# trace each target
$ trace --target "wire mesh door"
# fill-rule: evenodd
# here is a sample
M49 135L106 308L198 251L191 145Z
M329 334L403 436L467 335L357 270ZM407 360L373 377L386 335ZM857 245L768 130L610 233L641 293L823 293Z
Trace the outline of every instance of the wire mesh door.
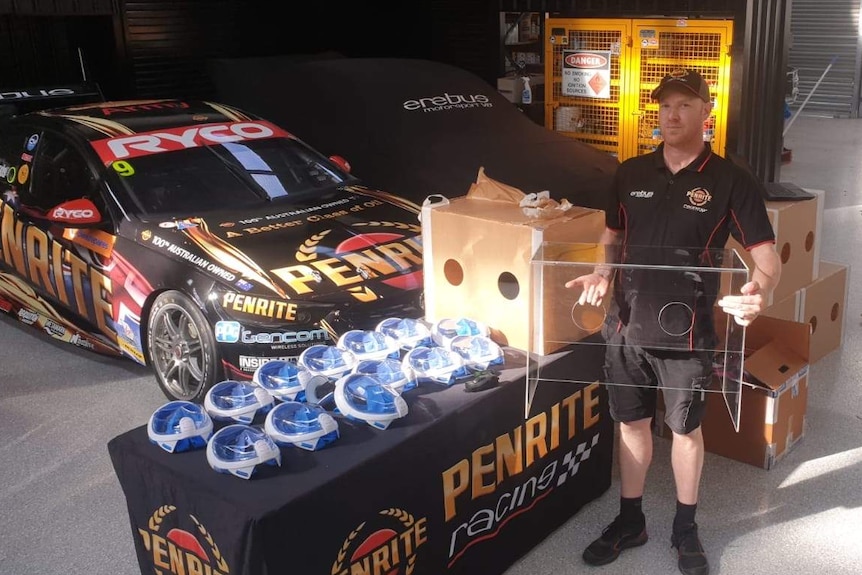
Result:
M546 23L545 54L545 76L546 88L545 125L567 136L584 142L624 160L653 150L662 141L658 125L658 105L650 100L650 93L664 75L680 67L692 68L701 73L709 85L714 105L712 114L705 124L705 138L719 154L724 154L727 121L732 24L730 20L645 19L595 19L549 18Z
M662 20L637 20L633 22L634 39L631 66L636 72L633 76L636 86L636 111L630 116L636 120L637 143L635 153L639 155L653 150L661 140L658 122L658 104L650 99L651 92L664 76L678 68L686 68L698 71L709 86L713 104L712 113L705 123L704 139L710 143L714 151L724 156L726 141L730 64L729 52L732 40L732 21Z
M620 158L624 157L620 126L624 105L625 69L623 64L627 59L631 47L626 44L631 37L630 20L558 19L549 19L546 24L545 67L546 96L545 125L567 136L587 143ZM601 69L596 65L605 58Z

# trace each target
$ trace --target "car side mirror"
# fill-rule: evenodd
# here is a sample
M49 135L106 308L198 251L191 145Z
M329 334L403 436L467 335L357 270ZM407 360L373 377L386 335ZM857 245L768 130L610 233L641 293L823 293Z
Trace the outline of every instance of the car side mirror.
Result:
M72 227L86 227L101 222L102 218L101 214L95 204L90 200L86 198L80 198L61 203L47 211L46 217L49 221Z
M328 158L339 166L343 171L349 174L351 173L351 166L349 162L343 157L339 155L333 155Z

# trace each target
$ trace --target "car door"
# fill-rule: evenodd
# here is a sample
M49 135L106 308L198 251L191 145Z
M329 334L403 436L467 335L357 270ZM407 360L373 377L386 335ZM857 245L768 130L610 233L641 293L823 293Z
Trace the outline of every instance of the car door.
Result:
M116 336L112 314L110 271L114 238L98 179L84 155L66 135L55 131L24 126L11 139L22 143L14 184L6 188L3 218L3 261L24 283L22 298L28 300L29 309L49 335L88 348L115 344ZM10 180L7 168L6 184Z

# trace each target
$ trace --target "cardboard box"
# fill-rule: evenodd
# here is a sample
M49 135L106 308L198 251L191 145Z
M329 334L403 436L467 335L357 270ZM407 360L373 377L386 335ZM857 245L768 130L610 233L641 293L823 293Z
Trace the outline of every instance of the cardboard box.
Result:
M849 282L849 269L846 265L820 260L819 265L819 275L817 279L776 303L766 308L763 313L768 316L791 320L808 324L811 331L809 357L809 363L813 364L841 346L843 342L846 310Z
M472 198L464 196L436 205L423 207L422 224L426 319L432 323L445 318L467 317L484 323L493 329L492 337L501 344L541 354L548 354L564 346L558 341L574 341L583 337L570 322L548 322L543 333L530 342L531 314L544 311L535 309L533 290L531 286L531 260L534 253L544 242L597 243L605 226L604 211L574 206L553 219L537 219L526 216L517 203ZM555 290L565 290L564 284L544 286L543 299L553 299ZM566 333L553 333L564 329Z
M760 314L770 317L792 321L800 321L799 312L799 301L800 289L793 293L793 294L773 303L764 309Z
M806 190L816 194L815 198L809 200L793 201L766 201L768 215L776 236L776 250L781 258L782 266L781 280L767 303L771 305L782 300L813 281L817 277L820 254L820 232L823 204L823 190ZM735 249L753 272L754 266L750 254L732 236L728 241L726 247Z
M802 291L799 300L799 321L807 323L811 329L810 354L809 362L813 364L843 344L846 305L848 300L849 272L848 266L832 262L820 261L819 277Z
M745 378L741 390L739 431L735 430L727 407L721 395L715 392L708 397L702 429L706 451L766 469L772 469L797 443L804 436L808 394L809 350L809 330L807 324L760 315L747 329L746 340ZM671 431L663 424L664 412L663 402L659 401L655 425L658 436L671 437Z

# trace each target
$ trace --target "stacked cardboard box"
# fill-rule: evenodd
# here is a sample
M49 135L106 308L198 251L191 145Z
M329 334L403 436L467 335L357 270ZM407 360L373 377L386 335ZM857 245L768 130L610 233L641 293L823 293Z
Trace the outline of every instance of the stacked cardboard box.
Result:
M804 435L809 383L809 366L842 345L849 270L847 265L821 260L820 253L824 191L808 190L816 195L812 200L767 202L768 213L776 233L776 248L782 260L782 278L762 315L746 329L745 379L741 391L738 431L721 396L710 397L703 425L704 443L707 451L767 469L774 467ZM753 265L749 254L731 238L727 247L734 248L749 266ZM661 406L656 418L658 434L669 436L669 431L660 419L664 416Z
M815 199L796 201L767 201L768 215L776 236L776 249L782 261L782 275L781 280L767 303L771 305L781 300L817 278L820 258L820 230L822 217L824 192L809 190L815 193ZM749 253L732 237L726 247L735 249L748 266L753 269L753 261Z
M767 206L776 234L776 248L782 260L782 275L780 283L774 292L763 315L810 324L811 333L809 361L813 364L840 347L843 341L845 313L849 275L849 267L843 264L821 260L820 253L824 192L820 190L807 190L815 194L815 199L790 202L767 202ZM741 257L751 266L750 256L732 239L727 246L736 248Z

